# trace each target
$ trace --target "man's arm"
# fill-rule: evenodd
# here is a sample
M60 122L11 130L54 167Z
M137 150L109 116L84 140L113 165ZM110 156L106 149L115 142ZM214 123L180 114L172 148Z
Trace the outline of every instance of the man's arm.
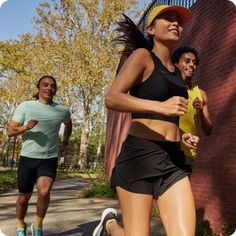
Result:
M66 148L69 143L69 139L71 135L72 131L72 123L71 118L68 123L65 124L64 132L63 135L63 139L61 143L59 152L59 156L63 156L66 150Z
M201 128L205 135L207 135L207 136L211 134L213 127L213 123L212 123L208 109L207 100L208 100L206 92L200 89L202 97L202 102L196 101L194 101L194 106L198 111L198 116L201 124Z
M6 132L9 137L14 137L22 134L26 131L32 129L38 122L39 121L33 120L29 120L27 124L26 125L22 125L22 124L16 121L11 120L8 124L7 131L8 132Z
M65 124L65 127L63 135L63 139L62 143L65 143L67 145L69 141L70 135L71 137L72 129L72 123L71 118L68 123Z

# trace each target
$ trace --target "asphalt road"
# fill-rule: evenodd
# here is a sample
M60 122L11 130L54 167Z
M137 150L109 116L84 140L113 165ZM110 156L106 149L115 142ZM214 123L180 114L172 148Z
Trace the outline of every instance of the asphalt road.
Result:
M121 219L120 208L117 200L89 198L79 198L78 195L81 190L89 183L87 180L79 179L68 179L64 180L60 180L56 181L51 193L51 201L44 223L44 236L69 236L73 235L80 236L91 236L94 229L99 222L100 217L103 210L108 207L112 207L116 209L118 213L119 219ZM16 231L15 224L16 221L15 216L15 205L17 194L17 190L14 190L0 193L0 229L3 233L3 235L10 236L14 236ZM31 198L27 215L25 220L28 224L28 226L34 221L35 213L36 194L33 194L32 198ZM157 218L152 218L151 222L152 236L165 236L161 224ZM27 235L31 235L29 228L28 228Z

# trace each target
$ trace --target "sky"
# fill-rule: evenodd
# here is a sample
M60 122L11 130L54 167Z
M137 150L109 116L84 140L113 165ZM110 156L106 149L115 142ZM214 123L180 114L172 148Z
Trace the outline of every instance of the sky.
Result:
M29 32L34 32L33 25L33 18L36 14L35 10L38 5L43 0L0 0L0 40L1 41L12 39L18 39L17 35ZM151 0L139 0L139 7L141 10L143 6L153 1Z

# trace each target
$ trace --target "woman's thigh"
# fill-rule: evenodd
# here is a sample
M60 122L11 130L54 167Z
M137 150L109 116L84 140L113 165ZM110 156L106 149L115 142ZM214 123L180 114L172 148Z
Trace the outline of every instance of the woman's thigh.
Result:
M133 193L126 190L120 187L116 187L116 188L119 198L121 206L123 222L124 226L125 234L127 236L149 236L150 234L150 213L152 206L152 199L153 199L152 195L144 194Z
M157 202L158 207L161 219L166 230L167 236L194 236L195 234L196 218L194 201L189 179L190 178L186 177L177 182L173 185L160 196Z

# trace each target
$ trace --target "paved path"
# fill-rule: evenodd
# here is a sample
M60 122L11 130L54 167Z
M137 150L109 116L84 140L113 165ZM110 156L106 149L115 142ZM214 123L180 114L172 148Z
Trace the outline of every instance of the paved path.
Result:
M59 180L55 182L51 196L51 203L44 222L44 236L69 236L73 235L80 236L91 236L94 229L98 223L104 208L111 207L117 209L119 215L119 219L121 218L119 204L117 200L89 198L79 198L78 194L89 182L82 179L68 179L64 180ZM15 203L18 191L14 190L0 194L0 228L5 235L10 236L15 236ZM27 216L25 220L29 225L33 222L35 214L35 203L36 199L35 194L31 197ZM152 218L152 236L165 236L157 218ZM27 235L31 235L29 229Z

